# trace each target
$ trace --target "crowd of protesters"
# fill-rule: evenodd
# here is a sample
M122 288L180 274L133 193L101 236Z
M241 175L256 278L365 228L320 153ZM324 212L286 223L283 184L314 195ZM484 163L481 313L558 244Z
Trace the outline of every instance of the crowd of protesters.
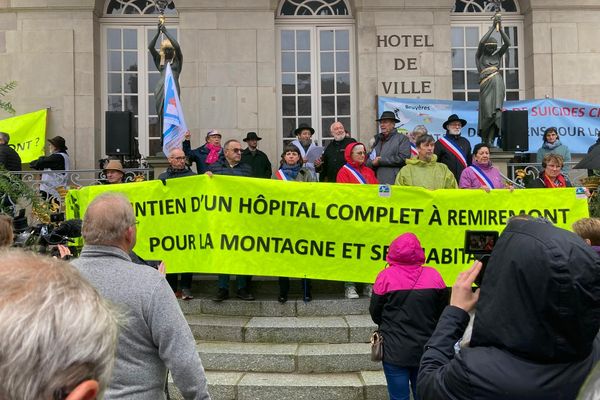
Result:
M415 234L405 233L391 242L386 258L389 266L381 271L373 285L364 285L362 294L370 298L370 314L385 339L383 366L390 399L416 399L563 399L573 399L600 357L600 256L600 221L589 217L572 225L575 234L553 226L547 221L521 216L511 219L494 248L486 270L486 284L472 291L473 283L483 268L478 260L471 269L459 275L451 295L437 270L426 266L423 248ZM209 399L205 374L190 330L175 299L192 300L192 274L168 274L166 281L159 270L135 268L139 260L132 251L136 237L136 223L131 205L124 196L109 193L97 197L87 208L83 223L85 245L80 257L73 262L76 270L58 262L44 267L61 269L60 276L48 276L48 283L57 278L58 291L65 280L85 280L87 312L104 319L101 328L110 331L93 360L79 362L69 376L48 377L49 382L36 381L34 397L52 390L66 398L143 398L163 396L167 367L185 398ZM399 121L394 113L386 110L378 120L380 131L369 146L352 139L339 121L329 127L333 139L324 150L313 143L314 128L305 125L295 129L296 139L285 146L275 172L267 155L257 148L261 137L255 132L248 132L243 142L232 138L221 145L221 132L210 129L202 146L192 150L189 132L180 149L174 149L167 156L169 167L157 178L162 181L196 175L189 167L195 163L198 174L236 176L306 182L335 182L345 184L382 184L421 187L427 189L491 189L512 188L491 161L489 144L471 145L460 133L467 122L453 113L442 126L447 133L436 141L422 125L405 136L394 128ZM571 157L567 147L559 143L555 128L547 128L538 156L544 170L527 188L571 187L565 164ZM70 162L65 141L61 136L50 139L50 155L30 163L32 168L43 170L44 195L50 196L65 177L51 170L68 170ZM106 185L123 183L126 172L119 160L110 160L102 167ZM31 280L31 265L44 262L24 253L4 254L10 265L23 265L23 279ZM236 297L252 301L251 276L236 276ZM219 275L214 301L222 302L230 297L230 275ZM9 135L0 133L1 164L14 169L14 154L8 149ZM12 241L11 219L0 218L0 246L9 246ZM288 300L291 279L280 276L278 301L283 304ZM301 279L303 301L312 301L311 279ZM355 282L345 282L345 296L351 300L359 297ZM90 290L126 310L125 319ZM23 393L26 388L16 385L4 389L0 383L0 393ZM13 319L5 304L0 293L0 314ZM0 322L0 340L10 333L10 325ZM61 343L59 351L89 338L73 338L73 343ZM143 358L146 366L143 377L134 365ZM23 313L43 302L22 305ZM16 282L6 277L5 287L13 288ZM0 345L0 358L12 349ZM0 379L11 374L0 365ZM69 330L80 322L63 321ZM0 263L0 275L7 272L5 264Z

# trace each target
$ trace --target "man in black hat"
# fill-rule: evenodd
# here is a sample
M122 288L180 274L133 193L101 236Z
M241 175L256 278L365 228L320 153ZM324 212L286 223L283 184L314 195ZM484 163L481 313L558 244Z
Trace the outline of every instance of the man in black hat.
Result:
M396 132L395 124L400 122L392 111L384 111L376 121L379 122L380 129L380 133L375 136L375 140L370 157L367 161L367 165L376 171L377 178L380 183L389 184L394 184L397 173L405 164L405 160L410 158L411 153L410 146L410 142L407 136Z
M437 161L445 164L454 175L457 182L460 181L460 175L465 168L471 165L472 157L472 152L470 142L461 136L461 129L467 124L466 120L459 118L455 113L449 116L447 121L443 123L443 127L446 131L446 134L436 142L434 152L437 157Z
M291 144L295 145L300 151L301 156L305 167L309 169L314 175L315 172L314 159L318 158L319 154L315 153L318 151L319 147L312 142L312 137L315 132L313 128L305 124L300 124L300 126L295 129L294 133L296 137L296 140L292 141ZM313 160L312 157L308 157L309 153L312 155L316 154ZM322 154L322 147L321 152Z
M252 177L271 179L272 173L272 167L267 155L258 149L258 141L262 140L262 138L258 136L256 132L248 132L246 138L242 140L247 144L247 148L242 151L242 155L241 162L249 164L252 168Z
M64 138L60 136L53 137L55 138L48 139L50 156L43 156L36 160L31 162L30 167L37 170L66 170L70 169L70 159L67 153L67 146ZM62 173L42 173L42 182L40 186L40 191L45 200L53 197L57 199L60 197L56 188L66 185L66 174Z

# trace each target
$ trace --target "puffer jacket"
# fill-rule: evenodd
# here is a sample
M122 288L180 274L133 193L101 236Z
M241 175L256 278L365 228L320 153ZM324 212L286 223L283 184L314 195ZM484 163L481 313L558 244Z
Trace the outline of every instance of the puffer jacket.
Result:
M413 233L404 233L391 243L386 260L390 265L380 272L375 281L369 310L373 321L377 324L384 339L384 353L383 362L402 367L417 367L422 354L424 346L433 332L442 311L449 301L447 288L441 276L434 268L423 266L425 255L418 238Z

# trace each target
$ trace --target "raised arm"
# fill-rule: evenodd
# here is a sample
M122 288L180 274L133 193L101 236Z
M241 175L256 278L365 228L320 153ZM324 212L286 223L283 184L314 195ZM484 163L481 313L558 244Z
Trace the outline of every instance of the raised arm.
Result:
M171 43L175 51L175 57L179 63L181 66L183 62L183 58L180 46L176 39L171 36L168 31L164 25L162 27L162 31Z
M476 58L478 61L483 52L485 45L486 41L489 39L493 32L495 28L495 25L492 25L488 31L481 39L479 43L478 48L476 54Z
M160 70L160 55L155 48L156 44L157 41L160 34L162 25L159 24L156 34L149 43L148 48L153 58L157 70Z
M503 43L501 47L498 51L497 53L499 57L502 57L506 52L511 44L510 39L503 29L500 27L499 31L502 38L502 43Z

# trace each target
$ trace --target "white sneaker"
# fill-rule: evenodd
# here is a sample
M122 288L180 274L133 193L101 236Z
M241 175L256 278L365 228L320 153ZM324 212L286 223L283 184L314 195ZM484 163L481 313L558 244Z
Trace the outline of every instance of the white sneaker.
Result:
M369 284L365 284L363 288L363 295L367 297L371 298L372 296L373 285Z
M345 289L345 297L349 299L355 299L359 298L359 296L354 286L350 286Z

